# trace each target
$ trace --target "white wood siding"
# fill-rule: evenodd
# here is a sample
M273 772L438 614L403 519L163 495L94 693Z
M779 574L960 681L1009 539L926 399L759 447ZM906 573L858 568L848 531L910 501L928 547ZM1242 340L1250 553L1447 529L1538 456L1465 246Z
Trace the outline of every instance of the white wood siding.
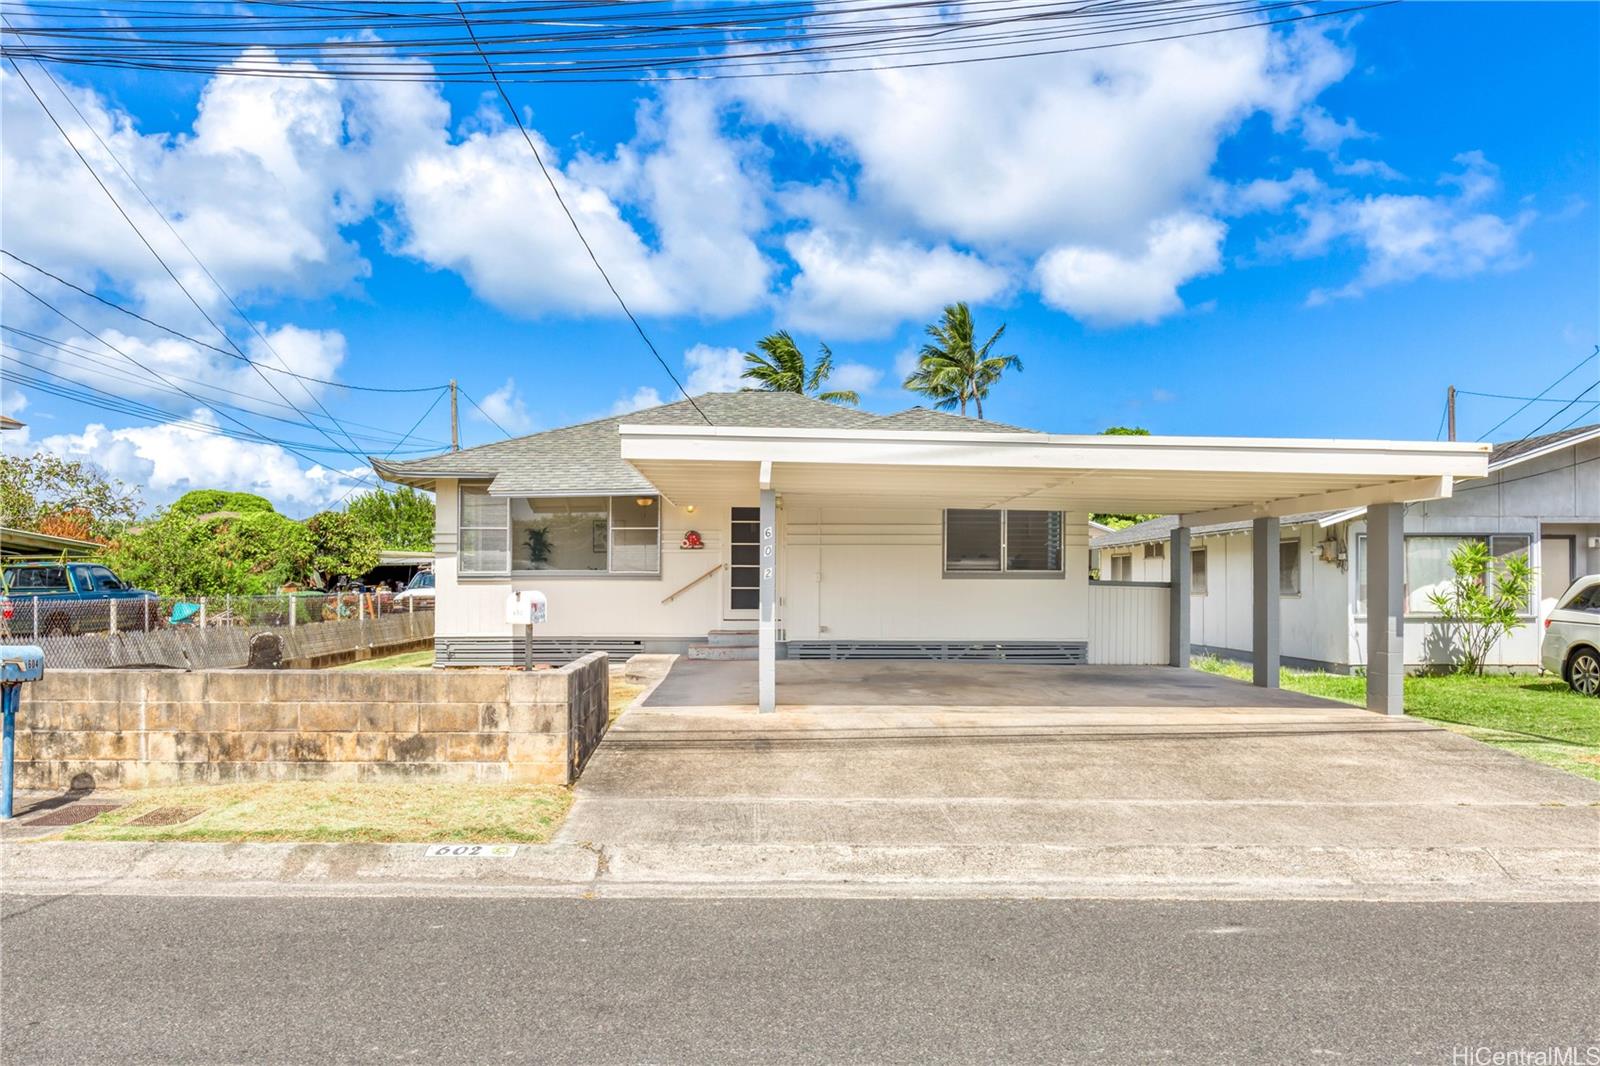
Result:
M1164 587L1092 583L1088 587L1088 660L1091 664L1114 665L1166 665L1169 660L1169 631L1170 591Z

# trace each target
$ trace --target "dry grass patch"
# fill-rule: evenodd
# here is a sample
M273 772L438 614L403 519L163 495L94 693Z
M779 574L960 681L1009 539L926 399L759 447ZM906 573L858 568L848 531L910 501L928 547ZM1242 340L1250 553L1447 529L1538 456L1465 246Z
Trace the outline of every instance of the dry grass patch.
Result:
M631 683L618 676L612 676L609 685L609 721L613 721L631 706L648 685Z
M60 839L94 841L179 841L204 842L545 843L561 824L573 800L569 789L558 786L508 785L408 781L393 783L266 782L235 785L197 785L130 791L127 805L65 831ZM200 808L200 812L178 824L141 826L132 823L162 808Z

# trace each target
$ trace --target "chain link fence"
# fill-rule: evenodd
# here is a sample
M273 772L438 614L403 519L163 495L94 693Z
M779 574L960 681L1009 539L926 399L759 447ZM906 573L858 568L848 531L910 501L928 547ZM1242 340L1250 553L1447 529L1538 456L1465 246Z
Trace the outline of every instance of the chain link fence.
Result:
M433 635L433 602L431 598L398 598L392 593L353 590L260 596L85 598L16 595L0 600L0 636L7 642L37 644L44 649L46 666L60 669L133 667L232 668L247 665L251 637L264 631L279 634L287 661L306 661L346 651L426 640Z

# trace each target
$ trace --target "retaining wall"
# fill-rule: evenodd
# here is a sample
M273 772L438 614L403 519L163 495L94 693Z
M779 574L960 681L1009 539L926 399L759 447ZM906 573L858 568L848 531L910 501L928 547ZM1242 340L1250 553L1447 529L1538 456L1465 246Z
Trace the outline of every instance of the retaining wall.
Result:
M410 776L468 781L571 784L604 733L609 715L608 657L595 652L559 669L536 671L271 671L47 670L44 680L26 686L17 723L16 783L23 788L67 788L79 774L92 775L96 787L114 788L197 782L218 783L261 780L369 780Z

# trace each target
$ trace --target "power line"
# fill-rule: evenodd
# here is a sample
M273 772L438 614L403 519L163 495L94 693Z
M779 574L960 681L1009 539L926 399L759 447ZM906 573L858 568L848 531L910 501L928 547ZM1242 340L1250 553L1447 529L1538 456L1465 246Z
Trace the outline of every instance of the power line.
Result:
M316 466L324 465L288 442L266 437L260 431L225 411L214 406L203 398L178 386L144 363L102 338L95 336L100 343L153 377L250 433L259 435L276 445ZM0 276L18 288L42 305L79 329L88 332L84 326L8 274L0 270ZM353 475L334 470L337 475L348 478ZM339 450L344 450L336 441L332 441ZM369 480L363 476L355 479L364 481Z
M1556 403L1562 403L1569 402L1564 398L1539 396L1531 397L1481 392L1458 389L1457 395L1513 401L1518 401Z
M485 81L465 57L476 51L500 60L509 70L489 80L602 82L802 76L987 62L1133 45L1256 28L1387 6L1387 0L1333 5L1325 0L1103 0L1070 4L976 0L954 7L939 0L879 3L725 3L707 8L638 0L632 3L499 4L477 16L480 26L511 26L514 32L451 37L440 4L392 4L404 13L318 6L325 14L263 17L254 10L242 15L73 11L74 23L52 14L53 5L30 5L31 26L14 33L10 51L57 63L243 76L426 81ZM248 50L259 45L319 66L297 70ZM1085 46L1026 49L1053 41L1105 37ZM973 52L960 58L927 58Z
M383 457L384 461L392 458L396 453L400 445L417 430L443 399L444 394L440 393L423 413L392 448ZM352 486L339 501L335 502L334 507L342 505L356 490L360 486Z
M492 424L508 439L514 436L502 426L475 400L463 389L459 393Z
M39 68L51 82L60 97L64 100L106 153L196 265L205 275L217 292L221 294L263 346L286 370L290 365L273 347L270 341L210 270L137 179L82 113L75 102L45 66L38 63ZM361 447L303 381L298 381L301 390L344 435L355 448Z
M1554 388L1569 377L1590 360L1595 358L1600 352L1600 345L1597 345L1594 351L1582 358L1568 370L1543 390L1535 397L1530 399L1477 439L1482 442L1503 426L1518 416L1533 403L1543 398ZM1533 434L1528 434L1524 439Z
M561 194L540 153L488 57L479 43L471 22L460 3L456 2L455 7L466 30L492 79L501 98L532 154L551 191L593 264L618 304L653 356L677 388L708 426L712 423L670 368L610 278Z
M193 294L162 257L76 145L22 70L22 66L13 59L12 66L59 134L135 234L173 282L184 294L202 317L242 358L246 355L211 317ZM276 394L303 416L305 423L332 443L340 447L334 437L308 417L265 375L255 363L246 357L246 361ZM365 461L358 451L344 450L353 458ZM0 14L0 22L10 23Z
M75 360L95 365L95 375L107 376L145 390L181 395L170 389L124 370L117 364L85 349L9 325L0 324L0 329L55 351L42 352L25 348L13 341L7 342L17 351L59 365L72 365L74 361L63 357L70 354ZM299 421L263 412L262 407L290 410L287 406L264 398L226 388L180 374L170 374L174 380L184 382L196 389L250 401L246 404L221 400L213 401L231 409L286 424L301 425ZM375 431L382 435L358 434L360 438L374 442L380 446L396 439L395 435L384 427L351 421L350 425ZM94 388L80 378L24 362L24 366L78 386ZM440 441L427 441L441 447L446 446Z
M81 286L26 259L7 249L0 248L0 253L64 286L117 311L191 344L235 360L253 364L262 370L326 386L352 391L395 394L436 392L448 389L446 385L408 387L382 387L352 384L313 376L269 365L254 363L248 356L236 351L230 351L193 337L175 328L155 320Z

